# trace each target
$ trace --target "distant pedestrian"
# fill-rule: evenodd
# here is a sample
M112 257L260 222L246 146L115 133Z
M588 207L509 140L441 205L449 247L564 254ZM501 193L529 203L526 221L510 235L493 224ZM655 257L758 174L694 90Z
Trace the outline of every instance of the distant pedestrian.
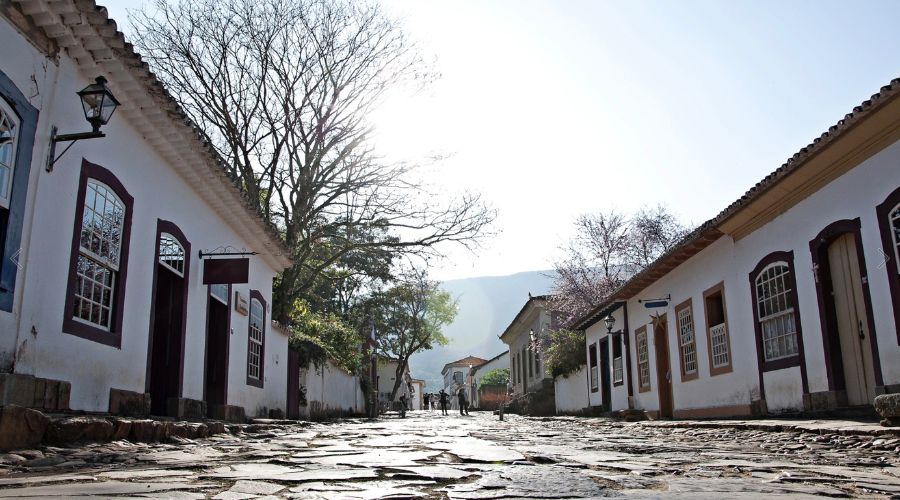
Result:
M427 393L423 395L425 409L430 409L430 394Z
M466 392L464 387L460 387L457 393L458 401L459 405L460 415L468 415L468 405L466 397Z
M447 409L449 402L449 396L442 388L439 393L439 401L442 413L442 415L448 415Z

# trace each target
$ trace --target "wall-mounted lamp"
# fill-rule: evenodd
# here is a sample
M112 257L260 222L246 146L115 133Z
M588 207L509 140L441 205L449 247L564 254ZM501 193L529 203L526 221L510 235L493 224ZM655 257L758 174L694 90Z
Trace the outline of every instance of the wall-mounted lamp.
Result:
M94 82L77 93L81 101L85 118L92 125L92 131L88 132L68 134L57 134L57 128L52 126L50 149L46 171L51 172L56 161L63 156L74 143L80 140L106 137L104 133L100 132L100 127L107 124L120 102L115 98L106 85L107 81L103 76L97 76ZM57 142L71 142L57 157L55 153Z
M607 328L607 335L624 335L625 332L622 330L613 331L614 326L616 321L614 317L610 314L603 320Z

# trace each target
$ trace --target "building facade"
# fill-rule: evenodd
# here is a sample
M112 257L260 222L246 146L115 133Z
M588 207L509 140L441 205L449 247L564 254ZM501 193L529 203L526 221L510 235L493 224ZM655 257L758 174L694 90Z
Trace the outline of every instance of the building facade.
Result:
M575 326L585 330L591 405L615 409L637 408L662 417L696 417L812 411L871 404L876 394L900 391L900 165L900 81L895 79L735 202L630 281ZM610 315L616 320L610 335L603 319Z
M480 389L482 379L485 374L497 369L504 369L509 370L510 362L509 351L506 351L479 365L473 367L469 373L470 377L469 390L469 400L474 408L482 409ZM497 401L491 401L491 406L495 406ZM506 392L505 386L502 391Z
M0 8L0 41L5 51L0 63L0 216L4 257L0 275L0 369L8 391L3 402L43 408L117 412L132 411L184 416L262 415L285 408L287 334L271 324L272 278L291 263L277 235L245 202L211 150L101 8L91 2L65 3L36 0L7 3ZM100 76L122 104L102 131L106 137L76 142L64 153L66 142L51 148L53 134L90 130L77 92ZM256 253L227 263L208 256L227 248Z
M512 385L514 397L537 391L549 384L552 386L552 379L547 372L538 350L534 348L534 341L554 327L553 319L548 307L548 296L533 296L529 294L529 298L517 315L500 336L501 341L509 346L510 372L510 381Z

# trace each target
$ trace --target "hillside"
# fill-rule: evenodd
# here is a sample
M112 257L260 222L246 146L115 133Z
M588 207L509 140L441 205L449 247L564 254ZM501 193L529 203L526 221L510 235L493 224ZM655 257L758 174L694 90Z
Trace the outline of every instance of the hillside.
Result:
M458 300L458 314L455 321L443 330L450 340L448 345L414 355L410 361L412 376L427 381L427 391L435 391L442 387L441 370L444 364L471 355L489 359L504 351L505 346L498 337L526 302L529 293L536 295L548 293L552 284L549 271L531 271L505 276L478 277L446 281L441 286Z

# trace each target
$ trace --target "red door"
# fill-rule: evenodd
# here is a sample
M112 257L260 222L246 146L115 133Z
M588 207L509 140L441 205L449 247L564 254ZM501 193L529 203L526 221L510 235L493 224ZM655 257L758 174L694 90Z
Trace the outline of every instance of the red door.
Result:
M659 393L660 418L669 418L673 417L673 396L672 379L667 332L667 324L664 317L654 328L654 340L657 370L657 385Z
M287 417L291 419L298 419L300 416L299 402L300 384L299 375L300 377L299 353L289 348L287 360Z

